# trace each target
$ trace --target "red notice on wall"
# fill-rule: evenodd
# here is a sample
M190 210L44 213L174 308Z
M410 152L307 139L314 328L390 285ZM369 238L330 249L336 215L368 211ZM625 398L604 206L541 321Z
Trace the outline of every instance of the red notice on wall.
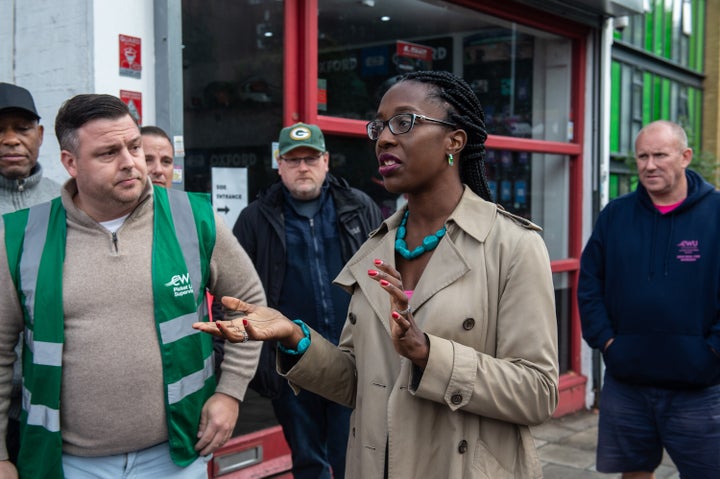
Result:
M142 64L141 53L141 38L119 34L119 75L137 78L141 77Z
M136 120L139 125L142 125L142 92L137 92L124 90L120 90L120 98L123 102L127 104L131 114Z

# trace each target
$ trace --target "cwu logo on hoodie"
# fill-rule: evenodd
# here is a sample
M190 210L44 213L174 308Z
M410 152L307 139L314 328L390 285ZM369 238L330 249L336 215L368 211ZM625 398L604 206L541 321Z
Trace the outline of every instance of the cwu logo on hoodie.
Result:
M695 262L699 260L701 256L699 249L699 240L683 240L677 244L678 249L678 253L676 257L680 262Z

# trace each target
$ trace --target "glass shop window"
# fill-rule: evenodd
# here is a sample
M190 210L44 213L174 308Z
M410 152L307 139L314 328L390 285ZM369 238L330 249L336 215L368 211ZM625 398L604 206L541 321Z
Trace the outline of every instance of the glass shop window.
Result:
M283 2L275 0L257 0L253 2L182 0L184 118L186 191L210 192L213 173L238 175L238 182L247 185L247 202L255 199L257 192L277 179L272 166L271 142L276 141L282 125L283 87L283 55L284 21Z
M568 234L569 227L570 163L566 155L546 154L517 151L488 149L486 153L486 171L489 185L494 199L509 212L529 219L543 228L542 235L546 243L551 260L563 259L569 256Z
M490 134L566 142L572 139L572 125L570 121L571 43L568 39L489 16L473 10L444 2L431 0L407 0L354 2L339 9L335 0L319 0L318 76L319 92L318 114L364 120L372 119L381 96L398 75L421 69L448 70L463 77L471 86L481 101L486 112L488 129Z

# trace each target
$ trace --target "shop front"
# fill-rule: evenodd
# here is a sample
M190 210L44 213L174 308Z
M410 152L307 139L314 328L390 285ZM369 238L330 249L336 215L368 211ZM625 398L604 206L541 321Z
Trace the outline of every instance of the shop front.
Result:
M404 72L427 69L448 70L465 78L483 103L490 135L487 144L487 175L496 201L510 211L539 224L551 258L557 310L561 397L556 416L585 408L589 402L590 355L583 350L575 294L582 242L583 215L589 215L591 201L583 186L588 183L591 156L601 155L605 66L605 20L623 8L611 2L506 2L500 7L495 2L415 0L335 0L218 2L182 1L184 135L186 190L216 192L217 183L229 183L228 175L236 175L247 183L245 204L277 178L273 144L281 127L300 121L318 124L325 132L331 159L331 171L372 196L387 216L403 204L404 199L383 190L372 143L365 136L365 123L373 118L382 93ZM227 211L220 198L214 204L221 214ZM254 433L251 425L238 433Z
M592 94L601 92L602 65L600 56L603 19L614 12L593 10L591 1L562 15L526 4L489 5L485 2L346 0L216 2L182 1L182 88L185 147L185 190L212 191L217 208L232 225L240 208L277 178L272 145L282 127L298 121L317 123L326 133L333 171L372 196L388 216L401 205L404 199L383 190L372 145L365 136L365 123L373 118L381 94L401 74L418 69L447 69L465 78L483 103L488 129L487 174L496 200L510 211L541 225L552 262L556 292L562 393L558 415L586 406L586 376L581 359L581 340L574 293L582 243L583 173L586 157L599 149L596 141L586 133L586 124L600 124L600 109ZM240 183L244 197L234 211L222 201L228 183Z
M609 17L643 12L641 0L524 0L497 2L474 0L180 0L131 1L124 5L72 0L50 4L37 0L14 4L12 14L0 19L0 30L15 40L12 48L0 49L0 66L11 65L12 79L32 89L49 131L57 107L71 94L91 91L115 94L134 93L134 104L143 106L143 123L163 126L176 142L177 180L173 187L212 193L215 208L231 227L240 211L261 190L277 180L274 143L281 128L298 121L318 124L324 130L331 155L331 171L368 193L388 216L403 204L404 199L384 191L371 142L365 136L365 124L374 117L380 96L402 73L422 69L445 69L465 78L483 103L490 135L487 142L487 174L496 201L510 211L539 224L551 258L556 297L561 393L557 416L591 405L591 353L583 346L575 297L583 231L590 231L593 206L597 206L598 161L609 156L610 43ZM264 442L258 430L274 424L270 405L250 394L238 430L244 445ZM142 68L127 75L117 63L122 41L141 41ZM63 170L55 165L56 147L49 142L42 147L51 176L62 181ZM55 18L72 8L82 6L84 14L65 18L71 29L57 29ZM238 462L227 455L227 470L236 468ZM251 450L237 442L239 458ZM249 457L248 464L264 461Z

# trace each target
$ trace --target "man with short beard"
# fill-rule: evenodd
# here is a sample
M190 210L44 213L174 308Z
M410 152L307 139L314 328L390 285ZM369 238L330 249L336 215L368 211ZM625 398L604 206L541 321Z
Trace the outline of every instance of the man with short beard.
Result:
M235 235L252 260L265 288L269 305L294 318L317 317L308 324L337 345L345 321L350 295L331 282L368 236L382 221L381 211L370 197L329 172L330 158L323 133L317 125L297 123L281 129L278 142L278 168L279 180L264 190L241 213L233 229ZM263 396L272 398L273 408L292 453L292 471L294 479L343 479L345 475L345 456L350 424L350 409L309 391L302 391L296 395L287 382L276 373L275 343L265 343L257 373L250 386Z
M6 459L4 444L0 443L0 477L110 477L206 479L209 456L230 438L240 412L240 404L257 364L261 344L253 342L226 346L220 381L214 375L212 342L192 330L193 321L207 321L206 289L217 296L236 295L266 302L262 286L251 262L229 230L215 214L207 196L152 186L148 178L140 131L126 104L112 95L82 94L65 101L54 120L63 165L71 178L62 187L60 198L3 216L0 230L0 293L0 439L3 439L16 337L24 328L22 439L16 468ZM235 329L234 314L229 312L227 326Z

